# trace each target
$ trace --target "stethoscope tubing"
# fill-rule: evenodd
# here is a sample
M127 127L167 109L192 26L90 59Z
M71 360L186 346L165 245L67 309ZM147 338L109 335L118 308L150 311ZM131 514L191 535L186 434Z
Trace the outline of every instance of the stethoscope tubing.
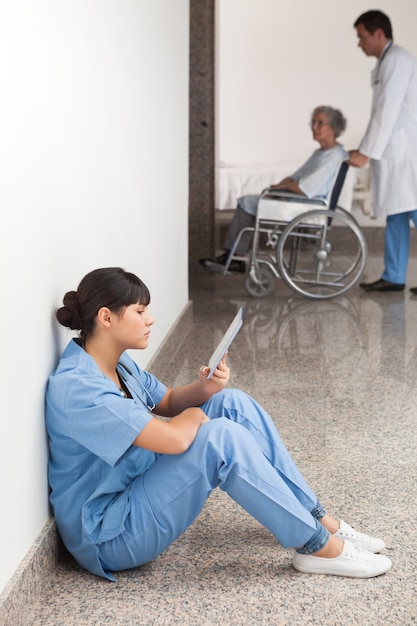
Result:
M143 384L137 376L120 360L118 363L118 372L123 382L131 393L134 400L137 398L149 411L152 411L156 406L154 401L151 395ZM135 389L129 380L123 373L121 370L123 368L128 375L135 381L144 392L147 401L145 402Z

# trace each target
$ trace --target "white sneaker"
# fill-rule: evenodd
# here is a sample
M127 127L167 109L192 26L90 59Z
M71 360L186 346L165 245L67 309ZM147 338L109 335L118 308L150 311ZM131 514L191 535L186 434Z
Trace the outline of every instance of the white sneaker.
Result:
M342 520L340 523L340 529L336 532L334 536L347 541L359 547L359 546L370 552L377 553L385 548L385 542L381 539L372 537L364 533L357 532L348 524Z
M368 578L378 576L386 572L390 569L392 564L389 558L385 556L372 553L345 541L342 553L337 558L325 558L312 555L306 555L295 552L293 559L293 567L297 570L303 573L318 574L323 574L359 578Z

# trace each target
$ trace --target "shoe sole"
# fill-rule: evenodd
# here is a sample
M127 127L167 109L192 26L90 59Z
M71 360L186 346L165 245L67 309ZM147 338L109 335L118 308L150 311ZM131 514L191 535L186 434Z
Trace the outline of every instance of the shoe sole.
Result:
M400 292L404 291L404 288L396 289L398 288L392 288L384 289L386 288L380 289L371 289L363 287L361 287L363 291L367 292L368 293L377 293L396 292Z
M360 569L348 571L344 568L340 567L340 569L322 564L314 566L300 566L293 562L293 568L301 573L321 575L332 575L353 578L370 578L379 576L385 573L391 569L392 564L381 566L380 567L368 572L360 571Z
M388 292L399 292L404 291L405 287L405 285L397 287L392 286L390 287L373 288L373 287L363 285L359 285L359 286L363 291L368 292L377 292L381 293Z
M212 262L209 262L204 265L200 264L205 268L215 273L222 274L246 274L246 269L242 268L242 269L229 266L227 270L225 270L225 265L220 264Z

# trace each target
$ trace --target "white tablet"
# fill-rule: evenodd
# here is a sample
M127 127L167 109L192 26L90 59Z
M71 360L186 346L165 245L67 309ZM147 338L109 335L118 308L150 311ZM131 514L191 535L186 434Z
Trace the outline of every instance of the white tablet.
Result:
M225 333L211 357L208 364L209 370L207 377L208 380L216 369L220 361L228 349L242 325L243 323L243 307L241 307Z

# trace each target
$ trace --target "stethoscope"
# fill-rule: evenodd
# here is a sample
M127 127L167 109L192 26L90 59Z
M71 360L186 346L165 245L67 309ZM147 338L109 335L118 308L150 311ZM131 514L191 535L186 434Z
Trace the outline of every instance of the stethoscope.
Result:
M383 53L378 61L376 68L376 73L375 78L373 81L373 86L379 84L379 72L382 62L393 43L393 39L387 45Z
M150 412L154 409L156 405L152 397L146 388L141 381L123 362L119 361L117 365L117 372L121 380L124 384L130 393L133 400L138 399ZM122 368L137 383L144 392L146 399L146 401L139 395L135 389L126 376L121 372Z

